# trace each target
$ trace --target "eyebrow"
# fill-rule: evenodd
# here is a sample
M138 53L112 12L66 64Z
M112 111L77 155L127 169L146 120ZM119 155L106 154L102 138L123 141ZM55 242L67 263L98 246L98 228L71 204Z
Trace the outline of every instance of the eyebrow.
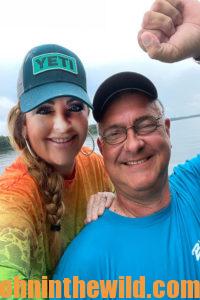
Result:
M49 100L45 102L40 105L41 106L46 104L55 105L55 102L59 100L55 100L51 99L53 100ZM80 99L71 97L71 99L70 97L67 101L66 99L68 105L69 102L70 103L75 102L73 101L77 101L82 102Z
M115 124L111 125L104 130L103 130L104 132L111 129L123 128L121 127L125 128L126 126L124 124L118 123L120 124ZM149 114L147 115L143 115L137 118L133 121L133 126L135 122L141 119L144 119L148 117L155 117L155 115L151 114L151 115Z
M106 132L105 131L119 128L126 127L120 124L116 124L118 125L112 125L110 126L104 130L102 131Z

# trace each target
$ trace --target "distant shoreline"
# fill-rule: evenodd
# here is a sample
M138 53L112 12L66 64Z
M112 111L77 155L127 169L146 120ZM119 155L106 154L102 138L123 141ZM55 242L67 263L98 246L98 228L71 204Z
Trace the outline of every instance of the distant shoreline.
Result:
M8 136L0 136L0 153L5 153L5 152L14 150L11 145ZM177 117L173 117L169 119L172 121L178 121L180 120L193 118L200 117L200 114L194 114L196 115L183 116ZM90 124L89 127L89 131L92 135L96 135L97 133L97 125L95 124Z
M193 118L200 117L200 114L196 114L194 115L185 116L177 117L173 117L169 119L172 121L178 121L179 120Z
M8 136L0 136L0 153L4 153L10 150L14 150L13 149L10 143L9 138Z

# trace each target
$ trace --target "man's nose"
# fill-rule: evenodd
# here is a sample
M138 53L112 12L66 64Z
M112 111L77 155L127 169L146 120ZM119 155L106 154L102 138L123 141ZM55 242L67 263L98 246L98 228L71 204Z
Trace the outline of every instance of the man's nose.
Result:
M127 138L124 144L124 146L127 151L136 153L142 149L144 147L145 143L143 137L136 134L133 128L129 128L127 131Z

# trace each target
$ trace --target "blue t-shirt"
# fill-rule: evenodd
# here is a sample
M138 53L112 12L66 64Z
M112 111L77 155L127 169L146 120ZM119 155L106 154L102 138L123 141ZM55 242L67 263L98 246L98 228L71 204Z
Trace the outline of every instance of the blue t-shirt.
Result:
M199 156L175 168L170 180L171 203L160 211L149 216L138 218L130 218L121 216L108 210L98 220L87 225L73 241L65 252L57 268L54 279L62 280L66 277L65 294L64 300L71 295L71 299L141 299L150 299L187 298L188 293L193 289L193 298L200 298L200 277L200 156ZM109 285L110 289L106 290Z

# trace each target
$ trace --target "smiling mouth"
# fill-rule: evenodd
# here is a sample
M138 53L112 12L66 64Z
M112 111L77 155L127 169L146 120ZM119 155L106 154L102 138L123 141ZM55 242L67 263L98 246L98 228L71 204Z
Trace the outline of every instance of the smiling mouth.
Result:
M76 135L73 136L65 138L53 138L49 139L50 141L55 143L58 144L64 144L69 142L73 140L76 136Z
M150 155L149 157L138 160L132 160L122 163L128 166L139 165L143 164L144 163L150 159L151 157Z

